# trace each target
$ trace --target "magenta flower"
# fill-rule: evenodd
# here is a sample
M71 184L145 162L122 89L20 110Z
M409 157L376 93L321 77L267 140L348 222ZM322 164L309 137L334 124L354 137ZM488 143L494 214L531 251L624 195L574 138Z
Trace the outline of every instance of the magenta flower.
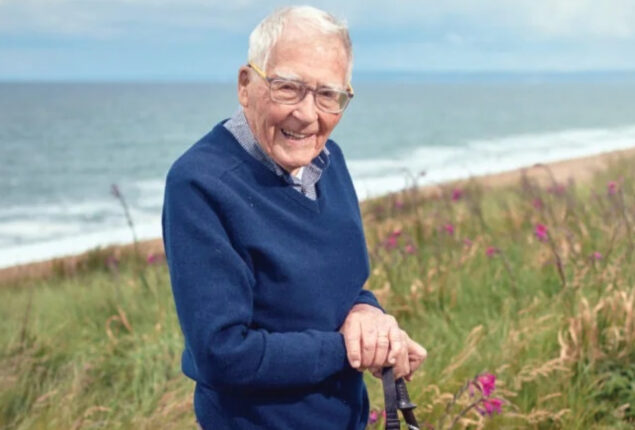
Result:
M453 235L455 231L455 230L454 226L450 223L448 223L444 225L443 228L448 234Z
M458 188L454 188L452 192L452 201L457 201L462 198L463 194L463 190Z
M597 251L595 251L594 253L593 251L592 258L593 260L598 261L602 259L603 257L601 253Z
M372 424L376 423L378 421L379 415L377 411L373 410L372 410L369 415L369 423Z
M501 408L503 403L502 399L491 397L493 398L489 398L483 399L482 404L482 408L477 408L477 409L481 415L487 415L492 416L494 412L501 414Z
M562 184L556 184L556 185L548 187L547 190L548 192L557 195L561 195L565 193L566 187Z
M618 189L618 183L615 181L610 181L607 186L608 194L610 195L614 195L617 193Z
M499 249L495 247L491 246L488 246L486 250L486 254L488 257L492 257L499 252Z
M395 228L390 234L386 240L384 245L387 250L391 250L396 248L398 244L398 239L401 235L403 231L399 228Z
M542 199L538 198L534 198L532 202L532 206L536 209L542 209L543 207L543 203Z
M485 374L478 375L476 379L479 388L485 397L489 397L495 389L496 377L494 374L488 373L483 373Z
M158 255L153 253L149 253L147 256L146 260L147 264L151 265L156 263L159 261L159 257Z
M467 247L469 248L470 247L474 244L473 243L469 238L465 238L463 241L463 244Z
M390 236L389 236L385 243L385 247L387 250L391 250L397 247L397 237L392 235Z
M416 252L416 248L415 246L411 244L407 244L404 249L404 251L408 254L413 254Z
M539 241L546 241L548 238L548 231L547 227L543 224L540 223L536 225L534 232Z

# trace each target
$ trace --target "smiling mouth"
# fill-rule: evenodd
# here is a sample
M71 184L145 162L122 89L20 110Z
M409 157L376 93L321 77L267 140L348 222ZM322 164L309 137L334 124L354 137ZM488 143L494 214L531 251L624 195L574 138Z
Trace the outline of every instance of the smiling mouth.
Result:
M311 136L311 134L304 134L293 132L289 130L284 129L280 129L284 136L290 139L296 140L300 140L305 139Z

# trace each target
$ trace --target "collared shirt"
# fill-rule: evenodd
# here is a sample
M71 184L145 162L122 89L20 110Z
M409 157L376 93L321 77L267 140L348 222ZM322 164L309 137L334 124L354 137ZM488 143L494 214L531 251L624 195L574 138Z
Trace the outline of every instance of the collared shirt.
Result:
M318 156L313 159L309 165L303 167L300 171L298 177L290 174L282 168L267 154L264 151L258 143L248 124L242 108L239 108L229 120L224 123L224 127L231 132L234 137L247 153L262 163L269 169L277 175L283 178L288 184L311 200L316 200L317 196L316 189L316 185L323 171L329 165L329 151L325 146Z

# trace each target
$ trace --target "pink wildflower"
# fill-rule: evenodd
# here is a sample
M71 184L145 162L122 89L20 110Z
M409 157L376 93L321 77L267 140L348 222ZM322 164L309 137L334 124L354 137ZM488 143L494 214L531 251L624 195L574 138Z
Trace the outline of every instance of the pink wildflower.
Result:
M372 410L369 415L369 423L372 424L376 423L378 420L379 416L377 411L376 410Z
M618 187L618 183L615 181L610 181L607 186L608 194L610 195L614 195L617 193Z
M563 195L566 189L565 185L561 184L556 184L556 185L548 187L547 191L550 193L557 195Z
M483 400L482 405L484 409L478 409L479 413L483 415L487 415L491 416L495 412L501 414L501 409L503 402L500 398L488 398Z
M602 259L603 257L601 253L597 251L595 251L594 253L593 251L592 258L593 260L598 261Z
M146 260L147 264L151 265L156 263L159 261L159 257L157 254L153 253L149 253L147 256Z
M486 250L486 254L488 257L492 257L499 252L498 248L492 246L488 246Z
M404 249L404 251L408 254L413 254L417 251L416 250L415 246L411 244L407 244Z
M469 248L470 247L474 244L473 243L469 238L465 238L464 240L463 238L463 244L467 247Z
M404 204L405 203L401 200L396 200L394 204L396 209L400 209L403 208Z
M539 241L546 241L548 238L548 227L543 224L540 223L536 225L534 232Z
M459 188L455 188L454 190L453 188L451 199L452 197L452 201L458 201L463 195L463 190Z
M476 380L478 384L478 388L482 391L484 397L489 397L495 389L496 377L494 374L489 373L485 373L477 376Z
M401 236L402 232L401 228L395 228L389 235L385 243L385 247L387 250L391 250L397 247L398 243L398 238Z
M448 223L444 225L443 228L448 234L453 235L455 231L455 230L454 226L450 223Z
M532 202L532 206L536 209L541 209L543 208L543 204L542 199L538 198L534 198Z

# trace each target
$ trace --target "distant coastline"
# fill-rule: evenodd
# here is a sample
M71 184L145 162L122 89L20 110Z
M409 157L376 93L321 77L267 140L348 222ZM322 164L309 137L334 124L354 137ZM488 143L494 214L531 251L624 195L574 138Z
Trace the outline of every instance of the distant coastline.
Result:
M0 85L0 159L4 160L0 181L3 197L0 207L0 269L75 254L100 246L127 243L132 239L120 206L109 192L113 183L119 186L130 208L138 239L145 240L160 237L164 180L171 163L218 122L238 109L235 85L188 83L94 83L85 82ZM528 76L516 73L480 73L442 72L439 79L451 78L445 83L425 82L409 83L397 73L380 75L399 78L376 84L354 79L356 97L332 136L346 154L347 163L360 200L377 197L414 185L432 185L514 169L539 162L545 163L635 147L635 82L617 83L616 72L588 74L608 79L599 83L488 80L488 76L508 75L509 79L524 79ZM561 76L584 76L584 73L551 74L554 80ZM463 81L461 76L483 77L483 81ZM415 73L419 77L435 79L435 74Z
M417 83L428 82L432 83L455 82L563 82L635 82L635 70L626 69L622 70L565 70L561 71L543 70L438 70L354 70L353 83ZM97 85L122 84L140 85L171 84L217 84L222 85L235 84L235 76L225 78L207 78L199 77L179 78L175 77L155 78L145 77L81 78L69 78L65 77L44 79L19 77L11 78L0 78L0 85L25 84L93 84Z
M598 155L577 158L516 169L499 173L486 175L473 178L486 188L497 189L495 188L511 185L518 182L523 172L529 176L546 184L554 179L562 183L572 179L579 183L584 183L591 178L594 173L606 169L611 162L626 157L635 157L635 147L629 149L609 152ZM44 261L22 264L0 269L0 286L27 280L45 278L61 267L71 270L87 258L91 251L75 255L65 256ZM142 257L163 255L163 247L161 238L156 238L138 242L138 249ZM420 188L420 192L430 196L440 195L442 187L466 182L466 180L450 181L446 184L425 186ZM129 244L100 247L104 253L120 254L132 252L133 244ZM362 212L366 203L361 202ZM377 197L370 200L381 199L385 197ZM549 167L547 171L543 166Z

